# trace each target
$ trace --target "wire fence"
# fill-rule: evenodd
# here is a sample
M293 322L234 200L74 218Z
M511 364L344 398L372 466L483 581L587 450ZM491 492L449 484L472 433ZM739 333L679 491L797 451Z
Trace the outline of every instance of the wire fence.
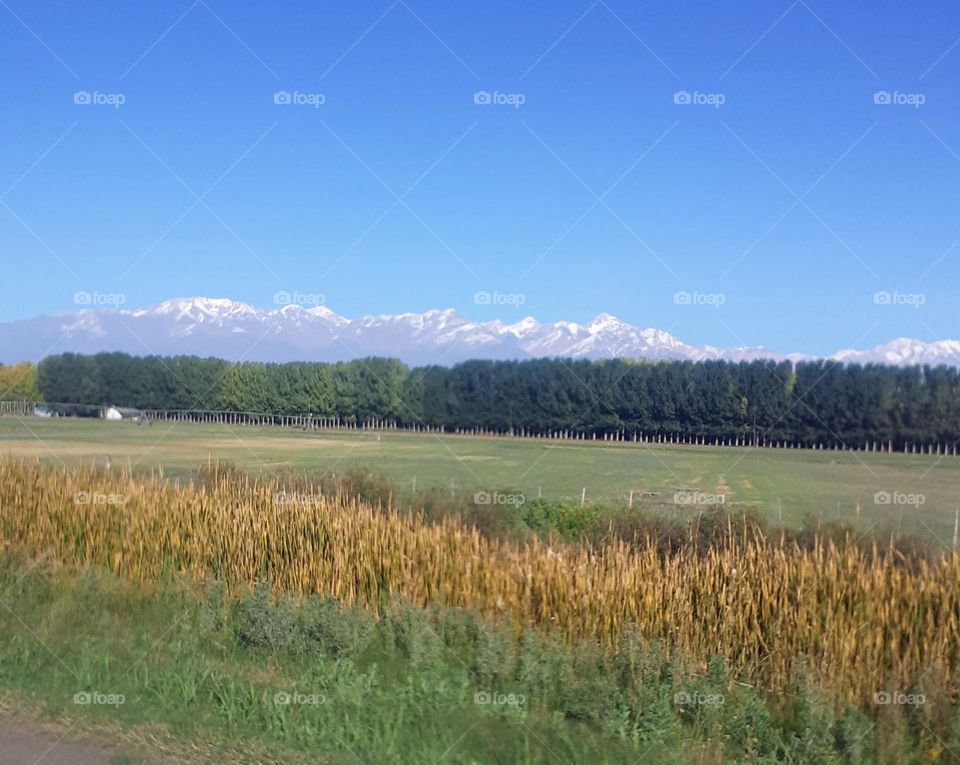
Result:
M421 422L403 423L393 419L343 417L336 415L307 413L285 414L243 411L194 409L142 409L101 405L58 402L0 401L0 415L49 417L99 418L110 420L131 420L146 425L157 422L290 428L304 430L397 432L452 435L491 438L522 438L558 441L580 441L650 445L710 446L890 453L923 454L941 456L957 456L958 442L920 444L904 442L896 449L893 440L867 440L854 444L838 439L825 443L806 444L796 441L769 438L757 433L720 437L668 432L649 433L625 428L600 434L564 429L458 427L426 424Z

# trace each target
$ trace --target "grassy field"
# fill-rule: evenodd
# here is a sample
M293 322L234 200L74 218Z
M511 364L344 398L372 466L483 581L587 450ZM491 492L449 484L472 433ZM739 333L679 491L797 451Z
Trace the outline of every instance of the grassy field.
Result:
M724 494L727 507L758 508L774 523L797 524L811 516L856 523L864 532L898 530L952 545L956 509L960 504L960 458L918 455L597 443L485 438L396 433L327 432L269 428L157 423L148 427L125 422L0 418L0 455L36 457L49 462L106 462L132 466L135 472L148 472L162 466L167 476L184 475L209 458L233 461L251 472L265 474L280 470L341 472L360 465L394 480L400 488L442 486L463 493L482 489L519 490L532 497L578 501L585 487L588 501L624 505L633 490L635 506L655 507L667 513L697 512L695 505L675 505L674 496L679 490ZM922 496L922 502L875 504L877 492Z
M769 533L742 517L694 515L670 538L658 518L621 509L612 515L646 523L639 534L622 537L604 530L595 539L491 536L447 513L435 520L361 498L368 485L396 491L389 483L351 475L326 494L318 488L316 471L356 446L361 463L378 468L377 456L426 448L431 439L355 440L248 432L256 450L322 449L325 462L285 461L306 479L253 480L230 465L212 464L189 481L161 481L118 468L156 469L166 455L182 476L204 448L261 473L266 466L220 450L236 436L186 427L144 439L150 429L103 423L43 423L45 436L24 423L16 441L22 454L39 447L49 464L0 459L0 701L29 721L100 735L153 761L160 752L199 762L542 763L554 762L829 763L960 763L960 717L955 699L960 658L960 556L931 556L910 545L878 555L847 535ZM650 459L637 447L537 451L538 444L447 439L438 448L478 457L498 486L498 446L566 459L551 470L577 470L583 461ZM442 491L424 495L488 520L503 512L513 519L544 506L577 516L610 511L538 502L493 511ZM782 452L779 471L805 465L814 484L832 463L806 464ZM659 458L696 463L717 453L667 448ZM901 471L878 458L866 472ZM418 468L430 464L428 451L407 458ZM441 482L450 457L433 465ZM733 468L715 481L730 486Z
M877 556L849 543L785 544L754 527L732 523L706 548L694 534L665 550L650 536L590 545L490 540L449 517L440 523L366 504L351 495L294 494L292 502L277 502L280 482L252 481L228 467L179 485L88 466L66 469L2 461L0 487L0 694L23 699L19 707L71 729L115 732L120 741L182 751L201 762L455 763L654 762L865 765L875 763L960 763L960 719L955 701L960 639L960 557Z
M16 726L54 725L49 737L64 747L82 732L113 742L121 751L111 762L124 765L187 762L280 764L435 763L439 765L550 765L587 762L716 765L725 764L826 763L858 765L957 762L960 724L947 725L941 735L925 723L910 727L894 705L881 709L881 725L850 706L838 712L810 683L798 678L785 711L765 694L732 682L719 661L698 676L631 639L616 660L605 660L592 645L541 644L530 632L522 641L468 613L394 605L376 620L363 611L323 599L271 602L262 589L234 599L214 585L201 589L177 582L142 588L93 570L77 576L45 561L28 563L0 555L0 584L17 610L0 611L0 684L4 689L2 707L17 711ZM3 762L18 761L4 740ZM91 698L77 704L77 693Z

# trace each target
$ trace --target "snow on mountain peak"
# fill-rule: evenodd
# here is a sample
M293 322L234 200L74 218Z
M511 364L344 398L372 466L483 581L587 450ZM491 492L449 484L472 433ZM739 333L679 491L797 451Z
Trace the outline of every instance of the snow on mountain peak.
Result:
M321 305L305 309L307 313L316 317L336 319L343 319L330 309L325 306Z
M0 324L0 363L34 360L47 353L117 351L171 355L184 354L267 361L333 361L373 355L399 358L409 364L454 363L472 358L515 359L543 357L681 359L725 359L735 361L763 358L796 361L810 358L797 354L782 356L761 347L722 348L688 345L662 329L636 327L604 312L585 325L567 321L542 324L530 315L510 324L498 320L475 322L464 318L452 309L431 309L420 313L380 314L351 319L339 315L324 305L281 305L265 310L225 298L190 297L165 301L151 308L130 310L83 309L69 314ZM847 363L923 364L960 366L960 340L928 342L907 338L899 338L869 350L844 349L829 357Z
M587 329L592 333L594 333L627 326L613 315L606 313L600 313L587 325Z
M259 312L250 305L225 298L192 297L165 301L147 312L162 315L171 315L178 319L183 318L190 318L202 321L206 319L222 319L229 316L248 315L254 315Z
M502 326L502 332L510 334L520 338L538 330L540 325L533 316L528 316L510 325Z
M898 365L925 364L945 364L960 367L960 340L940 340L927 343L916 339L901 337L877 346L871 350L860 351L853 349L844 349L832 355L831 359L847 363L878 363Z

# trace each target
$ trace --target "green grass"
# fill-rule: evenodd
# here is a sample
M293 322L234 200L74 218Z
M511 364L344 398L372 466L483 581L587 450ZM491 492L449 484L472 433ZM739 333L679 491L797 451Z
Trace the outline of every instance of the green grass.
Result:
M398 433L327 432L259 427L156 423L150 427L93 420L56 420L0 418L0 455L33 456L52 462L104 461L109 454L114 465L129 464L142 473L162 466L167 476L185 475L208 458L231 461L256 474L280 470L341 472L360 465L393 480L401 488L440 486L468 494L479 489L516 489L531 497L578 502L584 487L589 502L624 506L632 489L635 503L670 513L692 513L698 508L673 506L674 492L687 489L725 493L727 507L760 510L772 524L797 525L812 516L857 524L864 532L901 531L951 547L956 509L960 506L960 457L764 449L650 445L464 437ZM875 505L874 494L881 491L924 495L923 505Z
M173 751L188 751L201 761L357 763L722 763L920 763L928 750L940 748L939 762L960 761L960 719L947 699L935 698L921 708L875 707L868 711L835 707L806 682L801 668L786 695L772 698L734 681L717 659L705 668L686 667L631 633L611 652L587 643L567 646L528 629L521 633L489 623L461 610L417 609L402 603L387 604L379 619L329 600L274 600L266 587L233 598L214 582L204 589L169 581L142 591L101 573L65 571L48 561L28 563L0 555L0 685L42 718L55 719L77 731L108 730L123 740L151 737ZM75 704L77 693L99 694L103 703ZM501 694L501 704L483 703L483 694Z

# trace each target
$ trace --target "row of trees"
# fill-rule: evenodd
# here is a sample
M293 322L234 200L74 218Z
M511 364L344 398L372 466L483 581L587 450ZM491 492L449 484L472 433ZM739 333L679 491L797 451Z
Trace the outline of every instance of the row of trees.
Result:
M837 362L651 362L624 360L595 361L550 359L523 361L470 361L451 367L434 366L410 369L397 360L373 358L337 363L236 363L192 357L133 357L118 352L88 356L65 354L48 357L38 365L38 383L45 401L105 404L153 409L227 410L276 414L310 414L350 421L388 420L402 426L423 425L504 432L596 434L675 434L688 438L784 441L805 445L862 444L951 444L960 438L960 372L953 368L842 365Z
M280 414L313 413L319 415L338 416L348 421L363 421L373 418L401 421L404 411L401 395L410 372L400 361L377 358L331 364L317 363L266 364L252 362L232 363L217 359L182 356L168 358L156 356L136 357L121 353L104 353L88 356L67 353L46 357L38 365L38 378L44 401L51 402L126 406L145 409L188 410L220 410Z
M6 365L0 364L0 400L38 402L42 399L37 383L37 366L29 362L23 362L12 365Z

